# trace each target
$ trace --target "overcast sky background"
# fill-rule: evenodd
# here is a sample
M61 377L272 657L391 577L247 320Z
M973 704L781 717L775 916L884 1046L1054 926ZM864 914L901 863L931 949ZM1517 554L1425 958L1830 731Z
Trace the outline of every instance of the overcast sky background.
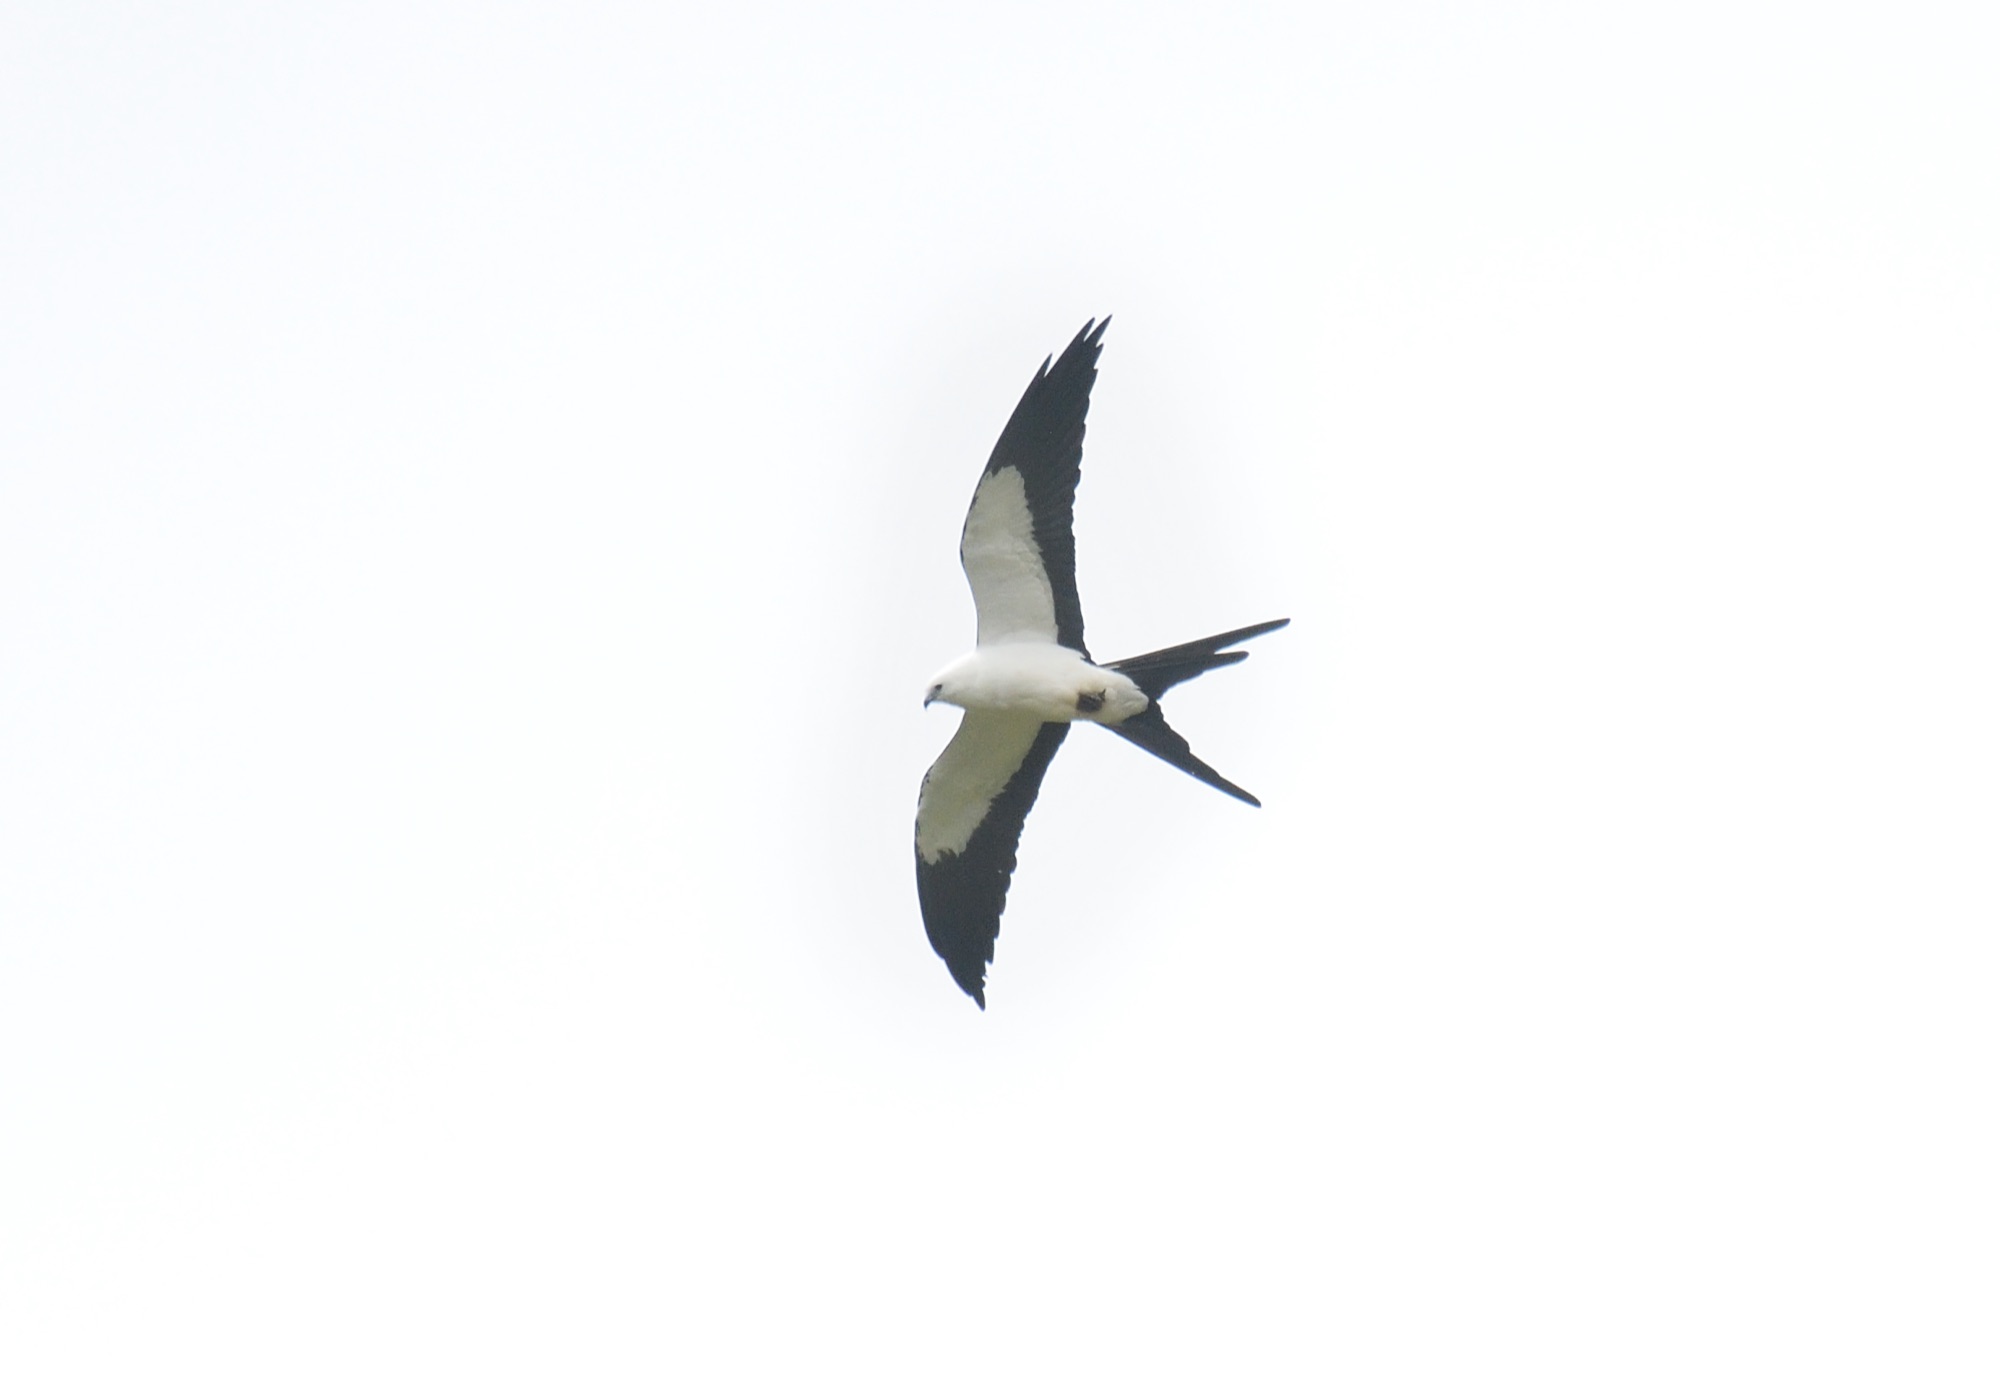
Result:
M11 1372L871 1369L1453 1372L1982 1371L2000 1364L1999 729L2000 19L1976 5L805 5L19 3L0 13L0 1366ZM1032 815L982 1015L927 948L910 873L914 793L957 713L918 707L926 676L972 640L955 540L980 464L1040 360L1110 311L1076 517L1090 645L1109 658L1284 614L1295 624L1172 701L1195 749L1266 802L1248 810L1100 732L1073 732Z

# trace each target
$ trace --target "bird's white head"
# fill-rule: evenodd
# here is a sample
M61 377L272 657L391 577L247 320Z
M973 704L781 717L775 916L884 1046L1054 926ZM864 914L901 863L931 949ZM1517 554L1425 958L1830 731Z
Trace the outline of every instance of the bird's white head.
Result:
M926 707L938 701L962 707L967 705L966 694L974 682L973 655L967 655L951 663L933 675L926 690L924 701Z

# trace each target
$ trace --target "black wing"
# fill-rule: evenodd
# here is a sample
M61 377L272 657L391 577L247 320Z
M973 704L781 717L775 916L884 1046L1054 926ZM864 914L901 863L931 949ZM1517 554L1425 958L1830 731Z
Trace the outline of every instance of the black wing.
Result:
M916 865L920 905L929 940L959 986L984 1009L984 977L993 954L1024 824L1051 760L1068 732L1068 723L1042 723L1008 714L968 712L957 734L924 779L917 818Z
M1052 365L1048 360L1024 392L996 445L982 476L989 476L1010 467L1020 471L1032 519L1032 534L1053 592L1057 642L1085 654L1083 617L1075 577L1075 550L1072 519L1087 412L1103 335L1111 320L1088 322Z

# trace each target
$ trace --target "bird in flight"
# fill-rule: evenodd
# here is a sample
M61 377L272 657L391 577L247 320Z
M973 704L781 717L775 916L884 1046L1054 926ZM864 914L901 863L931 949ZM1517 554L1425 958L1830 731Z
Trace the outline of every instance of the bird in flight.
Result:
M1227 647L1285 626L1289 619L1269 621L1101 666L1088 656L1076 580L1072 515L1088 407L1107 319L1088 322L1056 361L1045 361L1008 420L976 488L963 529L959 553L978 611L976 648L933 675L924 700L963 708L959 729L922 780L915 829L917 885L927 935L957 984L983 1009L986 969L991 961L1023 827L1046 771L1073 721L1092 721L1232 797L1257 807L1259 800L1196 757L1162 714L1159 699L1173 686L1248 656Z

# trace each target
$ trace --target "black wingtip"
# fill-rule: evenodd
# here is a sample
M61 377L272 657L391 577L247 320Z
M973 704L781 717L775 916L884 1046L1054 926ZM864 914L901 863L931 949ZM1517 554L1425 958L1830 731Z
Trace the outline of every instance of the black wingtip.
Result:
M1065 360L1085 348L1093 350L1091 365L1094 373L1096 353L1101 352L1103 335L1111 322L1111 318L1108 314L1101 321L1094 318L1087 321L1060 356ZM1047 377L1057 361L1057 356L1052 354L1046 357L1037 375L1038 380Z
M986 1006L984 985L988 967L991 958L990 953L984 958L954 966L948 965L948 969L958 987L974 1001L983 1012Z
M983 1010L986 1006L984 984L992 952L989 945L984 952L954 952L955 958L946 958L947 970L955 984Z
M955 984L984 1011L986 1005L984 988L987 960L981 959L974 965L947 963L947 968Z

